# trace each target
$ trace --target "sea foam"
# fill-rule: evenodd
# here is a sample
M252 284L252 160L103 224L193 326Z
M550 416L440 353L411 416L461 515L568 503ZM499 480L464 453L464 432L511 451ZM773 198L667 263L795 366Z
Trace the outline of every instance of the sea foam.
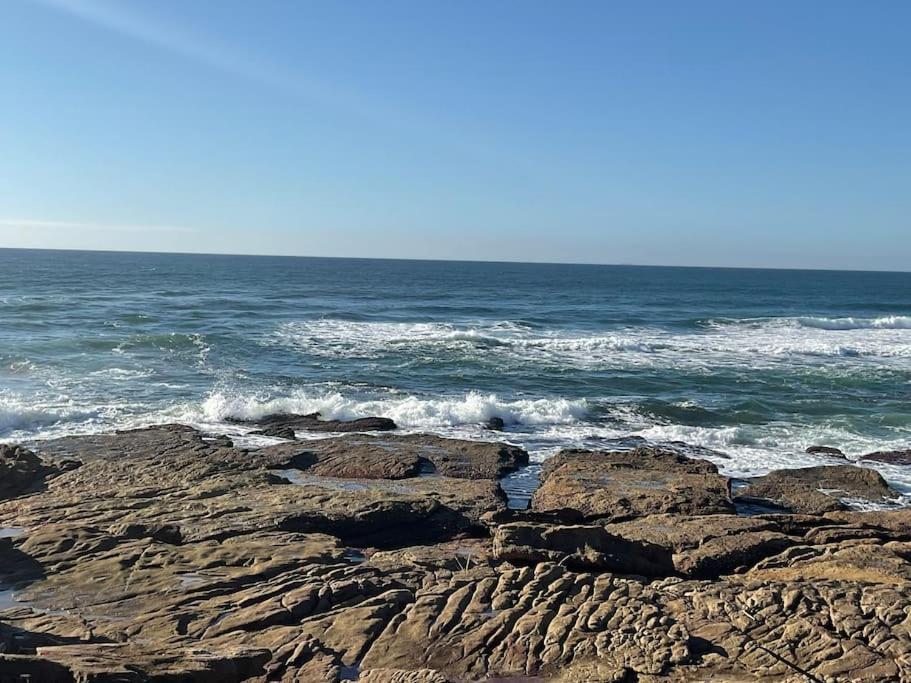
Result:
M210 394L202 404L202 417L211 422L232 418L255 420L271 413L306 413L319 412L323 419L353 419L369 416L390 417L401 427L410 428L450 427L484 422L492 417L500 417L507 424L516 425L568 424L583 418L587 412L587 401L558 398L503 400L494 395L471 392L461 396L434 398L422 398L415 396L394 396L379 398L356 399L337 392L320 393L300 391L281 397L250 394L230 394L220 390Z

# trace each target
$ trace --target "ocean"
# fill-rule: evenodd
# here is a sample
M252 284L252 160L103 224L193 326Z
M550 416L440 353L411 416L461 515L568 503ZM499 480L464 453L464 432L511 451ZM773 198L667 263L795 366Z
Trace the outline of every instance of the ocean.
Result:
M253 418L274 412L319 412L326 418L391 416L402 429L469 438L502 438L526 447L538 463L565 446L612 447L638 436L656 443L678 441L719 451L729 457L712 457L723 473L736 477L756 476L777 468L833 463L832 459L803 452L810 445L836 446L852 456L883 449L911 448L911 273L770 270L0 250L0 441L15 442L177 421L256 442L225 418ZM885 477L911 500L911 468L875 464ZM482 423L496 415L506 422L505 434L486 432Z

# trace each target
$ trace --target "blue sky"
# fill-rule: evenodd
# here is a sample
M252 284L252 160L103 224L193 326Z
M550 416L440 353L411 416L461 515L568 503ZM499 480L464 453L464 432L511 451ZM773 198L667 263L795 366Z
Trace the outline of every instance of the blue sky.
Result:
M395 2L7 0L0 4L0 246L690 265L911 269L911 2L869 2Z

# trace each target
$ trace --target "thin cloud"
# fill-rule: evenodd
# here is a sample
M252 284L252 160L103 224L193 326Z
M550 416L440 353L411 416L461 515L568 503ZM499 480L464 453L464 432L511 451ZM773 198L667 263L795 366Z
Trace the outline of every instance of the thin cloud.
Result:
M440 120L429 121L424 116L375 97L367 97L354 90L317 77L298 68L289 71L273 63L267 63L233 45L171 23L167 23L127 8L127 2L112 3L107 0L31 0L36 3L68 14L88 23L203 66L256 84L287 96L306 100L410 136L419 133L430 140L434 149L443 145L461 155L465 155L479 163L496 163L503 160L488 140L462 134L451 121L441 126ZM514 160L510 158L511 173L519 172Z
M197 233L197 229L180 226L154 225L104 224L85 222L61 221L26 219L0 219L0 227L13 228L43 229L47 230L62 229L85 230L107 232L130 233Z
M127 8L127 2L114 3L96 0L32 0L37 3L59 10L102 28L205 66L289 95L317 101L335 108L341 108L363 116L377 117L377 103L364 101L353 93L297 71L292 74L283 72L277 65L265 63L250 55L244 55L233 45L220 43L211 37L192 32L181 26L165 23Z

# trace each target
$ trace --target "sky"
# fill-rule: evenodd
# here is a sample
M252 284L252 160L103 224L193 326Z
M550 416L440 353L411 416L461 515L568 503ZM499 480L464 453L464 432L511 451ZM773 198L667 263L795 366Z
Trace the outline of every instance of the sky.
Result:
M0 3L0 246L13 247L565 262L911 270L911 3L900 1L627 2L441 1L326 2L283 0L6 0Z

